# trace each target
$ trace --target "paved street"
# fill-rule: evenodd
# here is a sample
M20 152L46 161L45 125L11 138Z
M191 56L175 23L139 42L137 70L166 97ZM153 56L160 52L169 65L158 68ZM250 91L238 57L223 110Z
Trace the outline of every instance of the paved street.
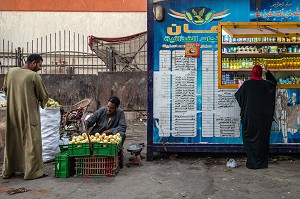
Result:
M242 198L251 199L265 199L269 198L276 199L296 199L300 198L300 161L298 157L284 156L277 156L272 158L268 169L260 170L250 170L245 167L245 157L241 154L229 154L225 155L215 154L162 154L156 155L154 160L150 162L143 160L140 166L131 164L129 160L131 156L130 152L125 151L126 166L114 177L88 178L79 178L73 177L62 179L54 178L54 162L47 163L46 168L49 173L49 177L34 180L26 181L19 177L7 180L0 179L0 198L31 199L45 198L58 199L106 198L111 199L163 199L167 198L174 199L184 198L191 199L238 199ZM125 147L131 143L138 143L142 142L146 143L146 126L143 121L128 121L127 139L125 143ZM226 163L229 157L236 159L238 167L231 169L226 168ZM9 195L8 192L22 187L25 192ZM145 157L146 148L141 152Z

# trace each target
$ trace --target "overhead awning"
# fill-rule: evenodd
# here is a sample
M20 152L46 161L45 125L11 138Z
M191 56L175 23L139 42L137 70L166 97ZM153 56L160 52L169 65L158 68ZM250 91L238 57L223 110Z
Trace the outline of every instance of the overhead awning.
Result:
M218 31L222 31L222 30L228 33L231 37L235 38L256 37L291 37L300 36L300 22L236 22L238 23L230 22L221 22L218 26Z

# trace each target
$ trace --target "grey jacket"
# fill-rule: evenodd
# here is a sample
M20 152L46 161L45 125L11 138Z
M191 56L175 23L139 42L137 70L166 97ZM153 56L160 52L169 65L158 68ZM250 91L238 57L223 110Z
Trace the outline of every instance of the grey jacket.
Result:
M94 112L92 116L87 119L86 122L87 128L93 127L90 133L92 135L93 135L97 132L101 134L104 130L109 130L114 134L123 132L124 134L126 131L126 126L127 128L124 111L123 110L118 108L112 116L110 124L108 124L109 117L107 113L107 108L103 107Z

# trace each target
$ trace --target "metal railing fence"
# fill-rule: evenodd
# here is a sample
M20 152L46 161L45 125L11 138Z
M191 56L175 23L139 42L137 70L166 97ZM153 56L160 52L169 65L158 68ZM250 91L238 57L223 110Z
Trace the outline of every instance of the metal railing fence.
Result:
M43 58L43 64L41 74L97 74L100 72L104 72L111 71L109 72L122 71L130 71L130 68L121 65L114 68L108 67L90 48L88 44L89 36L85 36L67 31L59 31L58 33L50 34L40 38L27 42L25 46L17 46L11 41L0 40L0 74L4 74L12 67L19 67L23 65L28 55L35 53L41 54ZM135 62L139 71L147 71L147 44L137 54ZM124 41L124 50L126 45ZM145 40L147 35L145 35Z

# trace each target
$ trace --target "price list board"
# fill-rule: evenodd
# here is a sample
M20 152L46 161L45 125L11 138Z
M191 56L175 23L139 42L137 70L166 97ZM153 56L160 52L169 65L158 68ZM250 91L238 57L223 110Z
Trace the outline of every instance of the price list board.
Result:
M196 105L197 101L196 97L197 81L197 59L193 58L185 57L185 52L182 50L175 50L172 54L172 109L172 132L173 136L186 137L191 137L196 136Z
M214 136L215 116L215 90L217 89L215 75L217 67L214 63L214 52L209 50L204 50L206 51L202 51L202 96L202 136L205 137L212 137Z
M198 58L185 57L185 50L160 50L159 57L159 70L154 71L154 94L153 98L154 106L154 117L158 131L159 137L188 137L219 138L236 138L240 137L240 128L239 107L234 97L235 89L226 89L222 90L218 89L218 77L217 52L210 50L203 50L201 55L202 59L202 66L198 66Z
M207 50L202 52L202 137L239 137L240 135L239 124L240 126L239 109L240 111L238 104L235 99L234 94L237 91L234 89L228 89L222 90L218 89L218 72L217 55L217 51L211 51Z
M218 90L216 94L216 114L215 121L216 127L215 125L214 133L215 137L223 137L236 138L240 137L240 122L239 111L240 109L236 100L233 94L237 91L235 90Z
M170 121L171 115L170 111L171 103L170 99L171 95L170 89L171 87L171 51L169 50L162 50L160 51L159 60L159 71L155 72L154 73L153 99L154 111L154 118L156 121L159 131L159 136L164 137L169 137L170 135Z

